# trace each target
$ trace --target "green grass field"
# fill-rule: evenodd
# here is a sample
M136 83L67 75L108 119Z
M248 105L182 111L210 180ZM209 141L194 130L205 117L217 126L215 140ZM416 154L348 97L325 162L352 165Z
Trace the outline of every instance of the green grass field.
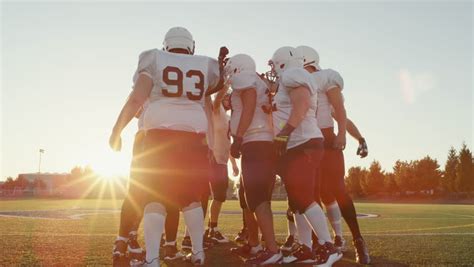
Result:
M0 217L0 266L92 266L111 265L111 249L118 229L120 201L104 200L35 200L0 200L0 211L11 217ZM440 266L474 266L474 205L437 205L357 203L358 213L379 214L379 218L364 218L359 220L361 228L369 247L374 265L379 266L410 266L417 265ZM219 223L222 232L233 238L241 226L241 217L238 213L239 207L237 201L227 201ZM207 266L242 266L242 262L238 257L231 255L228 251L235 243L214 247L207 254ZM275 217L275 225L278 241L283 242L286 235L286 217L278 213ZM350 245L342 260L334 266L355 266L353 249ZM273 202L273 211L286 211L286 201ZM345 225L344 233L347 240L352 240ZM26 215L35 217L13 217ZM80 214L74 219L68 217ZM227 214L233 210L237 214Z

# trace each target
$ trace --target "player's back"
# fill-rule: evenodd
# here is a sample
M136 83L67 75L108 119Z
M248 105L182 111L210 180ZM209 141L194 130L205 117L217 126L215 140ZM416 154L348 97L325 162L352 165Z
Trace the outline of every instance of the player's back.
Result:
M343 87L343 80L339 73L331 69L324 69L319 71L318 71L311 74L312 80L317 84L318 88L317 106L317 110L316 114L318 122L318 126L322 129L327 128L334 127L334 123L332 118L332 114L333 108L329 101L327 94L328 91L338 86L342 91Z
M144 52L140 57L139 70L143 68L153 81L153 88L150 94L149 104L144 115L144 127L146 130L153 129L165 129L203 133L207 131L207 119L204 110L204 96L207 89L216 85L219 78L219 71L217 61L208 57L204 56L171 53L156 49Z

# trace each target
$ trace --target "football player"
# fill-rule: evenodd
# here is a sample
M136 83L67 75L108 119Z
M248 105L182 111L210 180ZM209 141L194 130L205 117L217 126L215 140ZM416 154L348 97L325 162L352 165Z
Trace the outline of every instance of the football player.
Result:
M149 103L144 115L144 127L145 132L143 156L140 160L140 173L143 185L141 192L144 214L143 218L146 248L146 263L150 266L159 266L159 252L160 240L164 227L167 207L175 207L181 209L192 240L193 247L189 258L193 264L202 265L205 259L203 248L204 220L200 199L208 181L207 146L205 140L205 134L208 126L204 108L204 95L208 89L213 89L221 84L219 63L215 60L205 56L194 55L194 40L189 31L181 27L173 27L167 33L164 40L164 51L153 49L141 53L136 73L137 77L132 94L122 109L113 130L110 140L111 146L116 149L120 147L121 141L120 134L148 97Z
M139 183L140 181L136 171L139 167L139 159L143 145L144 134L143 127L143 109L146 105L135 115L138 117L138 130L135 135L130 173L129 187L127 195L122 204L120 220L119 233L115 241L113 251L113 266L129 266L129 260L141 261L142 259L143 252L137 240L137 229L142 217L141 209L137 201L136 197L139 192Z
M310 76L303 68L303 59L293 47L280 47L273 55L269 63L272 72L277 78L277 90L274 99L277 109L273 112L274 140L275 152L279 160L279 170L288 194L288 204L294 214L299 240L302 245L292 254L283 259L284 263L298 262L303 263L310 263L317 266L330 266L343 256L332 242L324 213L314 198L313 187L320 181L317 176L324 151L323 142L323 136L317 125L315 114L316 106L317 89ZM318 234L318 244L317 248L313 253L311 241L311 229Z
M340 223L341 213L349 227L353 237L353 242L356 254L356 261L361 264L370 264L370 259L368 250L359 228L356 212L352 199L345 190L344 176L345 172L344 167L344 157L343 153L346 143L346 131L359 141L359 146L356 153L362 157L367 157L368 151L366 142L353 122L347 119L342 92L343 88L343 80L339 73L331 69L321 69L319 65L319 55L313 48L306 46L300 46L295 49L303 56L305 69L310 73L313 81L319 85L318 94L318 108L316 114L318 125L322 132L324 137L324 145L325 151L321 165L321 188L320 197L327 210L328 216L333 226L335 233L335 244L343 249L345 241L342 236L342 231ZM334 119L338 124L337 135L334 131ZM315 198L319 198L319 194L315 192Z
M222 107L222 102L228 90L222 90L217 93L212 105L211 121L210 142L210 151L209 155L210 159L211 167L210 186L212 195L212 201L210 207L208 227L206 234L217 243L228 243L229 239L222 234L218 228L218 220L223 202L225 202L227 193L229 179L228 174L227 163L230 159L232 166L234 176L239 175L239 169L234 158L230 157L230 146L231 144L229 132L229 123L230 117L226 114L226 110Z
M250 56L243 54L237 54L229 59L224 70L224 75L232 87L231 102L232 109L230 125L233 141L230 149L232 158L242 158L241 162L242 174L241 186L245 195L244 212L249 233L248 243L242 247L232 250L238 254L246 254L255 256L246 260L246 264L263 265L279 263L282 259L282 255L276 243L275 238L271 205L272 192L275 179L272 141L273 137L270 114L264 111L261 107L268 102L266 83L257 75L255 62ZM260 229L265 240L266 249L260 253L261 247L258 237L258 228Z

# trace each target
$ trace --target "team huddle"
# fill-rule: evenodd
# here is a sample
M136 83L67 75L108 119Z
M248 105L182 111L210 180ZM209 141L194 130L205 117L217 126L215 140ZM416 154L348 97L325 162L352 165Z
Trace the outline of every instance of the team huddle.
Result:
M239 199L243 218L243 226L236 239L242 245L231 249L231 253L244 259L245 264L260 265L287 263L303 263L318 266L329 266L341 259L346 243L342 235L341 216L345 219L352 234L357 263L370 264L368 250L360 232L353 201L345 191L343 151L346 143L346 132L359 141L357 154L364 158L368 153L367 144L353 122L347 118L342 94L343 80L339 73L331 69L320 69L318 52L309 46L283 47L276 50L268 63L272 70L258 75L254 60L247 54L238 54L227 58L227 48L221 48L218 59L194 54L194 39L189 31L181 27L173 27L166 33L162 50L154 49L140 53L137 69L133 77L134 87L115 124L109 142L114 150L121 150L121 132L134 117L138 118L138 131L135 137L128 194L122 205L119 233L113 249L113 266L160 266L160 260L169 261L185 259L195 265L205 265L205 249L230 241L218 229L218 218L228 187L227 162L231 162L234 175L240 175ZM288 237L281 247L276 242L271 205L271 198L276 175L282 178L288 197ZM179 251L176 244L180 211L186 226L185 235ZM137 228L143 218L146 253L137 242ZM207 231L204 226L209 196L212 196ZM330 234L327 217L332 227L334 238ZM235 159L240 159L241 169L237 166Z

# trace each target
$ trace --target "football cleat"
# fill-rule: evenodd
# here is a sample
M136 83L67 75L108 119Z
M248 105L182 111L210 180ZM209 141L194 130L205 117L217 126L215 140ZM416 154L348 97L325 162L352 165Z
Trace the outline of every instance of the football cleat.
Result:
M238 233L234 240L239 243L243 243L247 242L248 236L248 232L246 228L242 228Z
M346 245L346 240L341 236L335 236L334 241L334 246L340 250L340 251L345 252L347 250Z
M290 254L294 251L300 246L297 241L294 237L293 235L289 235L286 240L284 244L281 247L282 252L284 255L285 256Z
M194 253L190 253L186 256L185 260L191 262L192 264L196 266L200 266L204 265L205 258L205 254L204 251L200 251L195 254Z
M254 265L262 265L279 264L282 262L283 256L279 250L277 253L270 252L269 250L266 250L262 252L257 254L256 256L245 261L245 264Z
M360 264L370 264L371 260L369 254L368 249L365 242L361 236L353 241L353 244L355 248L356 262Z
M139 244L137 239L137 235L133 233L132 232L129 236L128 244L127 248L128 254L131 259L132 260L136 260L143 261L144 250L141 248Z
M163 259L166 261L172 261L183 258L184 256L177 248L176 244L172 245L171 244L169 245L164 245L163 248Z
M305 245L300 245L299 248L289 255L283 258L283 263L287 264L288 263L301 263L312 264L317 262L316 257L311 248L310 248Z
M326 242L325 244L317 246L314 252L315 253L316 261L313 266L322 267L328 267L332 266L335 262L341 259L343 255L342 254L332 243Z
M260 244L256 246L251 246L248 244L243 244L245 245L229 249L232 253L244 258L247 258L255 256L259 253L263 251L263 247Z
M192 242L190 236L185 236L182 241L181 246L181 248L185 251L190 251L192 248ZM204 250L206 250L213 247L215 241L205 236L204 235L203 242L203 246Z
M121 240L116 240L114 244L112 257L113 255L113 267L122 267L129 266L129 260L126 254L127 250L127 244L125 241Z
M227 237L223 236L221 232L219 230L215 229L211 229L209 233L209 238L217 242L218 243L228 243L229 241L229 239Z

